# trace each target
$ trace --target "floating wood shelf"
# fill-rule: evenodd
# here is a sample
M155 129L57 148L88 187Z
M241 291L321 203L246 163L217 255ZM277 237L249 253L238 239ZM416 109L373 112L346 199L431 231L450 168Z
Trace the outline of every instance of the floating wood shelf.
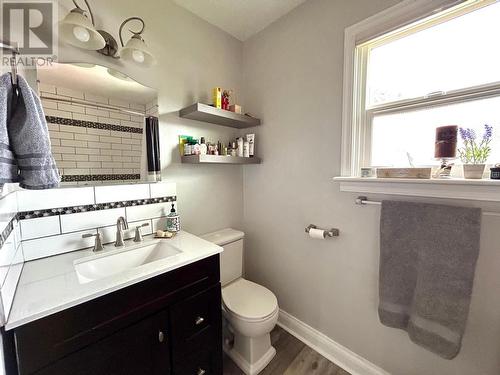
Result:
M209 155L190 155L188 156L182 156L182 163L195 164L210 164L208 163L217 164L261 164L261 159L257 157L253 157L249 158L233 156Z
M188 107L182 109L178 112L180 117L199 121L211 123L223 126L242 129L257 126L261 124L260 119L255 118L248 116L239 114L226 110L219 109L202 103L196 103Z

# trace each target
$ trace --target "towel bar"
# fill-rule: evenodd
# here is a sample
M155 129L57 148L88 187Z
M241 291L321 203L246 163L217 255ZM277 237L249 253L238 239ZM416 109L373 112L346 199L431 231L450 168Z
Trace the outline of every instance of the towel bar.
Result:
M380 206L381 204L381 202L374 201L368 200L369 199L365 196L358 196L355 200L355 204L360 205L376 205ZM493 216L500 217L500 213L483 211L482 214L486 216Z

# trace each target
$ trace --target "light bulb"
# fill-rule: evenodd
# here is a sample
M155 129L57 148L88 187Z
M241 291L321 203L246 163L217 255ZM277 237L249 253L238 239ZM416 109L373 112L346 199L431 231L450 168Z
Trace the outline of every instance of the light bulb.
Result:
M135 61L139 63L143 63L145 61L145 57L143 52L139 50L134 50L132 53L132 57L134 60Z
M75 26L73 29L73 34L77 40L78 39L80 41L85 43L89 41L90 39L90 35L89 31L85 28L81 26Z

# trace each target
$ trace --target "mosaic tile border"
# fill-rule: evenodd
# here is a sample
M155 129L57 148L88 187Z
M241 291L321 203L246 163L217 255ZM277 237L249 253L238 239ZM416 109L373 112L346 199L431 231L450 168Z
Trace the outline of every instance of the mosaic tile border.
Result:
M140 180L141 178L140 174L97 174L93 175L61 175L61 182L74 182L95 181L107 181L130 180Z
M0 237L0 249L2 248L5 242L14 229L14 222L17 221L17 215L14 215L14 216L10 221L5 227L3 231L1 232Z
M141 134L143 133L143 129L134 127L124 126L97 122L78 120L52 116L46 116L46 121L49 123L55 124L75 126L82 127L108 130L125 132Z
M18 220L22 220L52 216L58 216L62 215L87 212L134 206L139 206L160 203L167 203L176 202L177 198L176 196L167 196L165 197L153 198L125 201L94 204L79 206L74 206L31 211L27 211L18 213L17 218Z

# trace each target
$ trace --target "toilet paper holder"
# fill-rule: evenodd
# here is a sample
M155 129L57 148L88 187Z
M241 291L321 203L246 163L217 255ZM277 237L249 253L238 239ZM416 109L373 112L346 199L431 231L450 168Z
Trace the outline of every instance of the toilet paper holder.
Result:
M331 237L338 237L340 232L339 233L339 229L335 228L327 229L321 229L316 226L317 225L310 224L305 228L305 232L308 233L309 233L310 229L319 229L324 231L326 235L325 238L326 236Z

